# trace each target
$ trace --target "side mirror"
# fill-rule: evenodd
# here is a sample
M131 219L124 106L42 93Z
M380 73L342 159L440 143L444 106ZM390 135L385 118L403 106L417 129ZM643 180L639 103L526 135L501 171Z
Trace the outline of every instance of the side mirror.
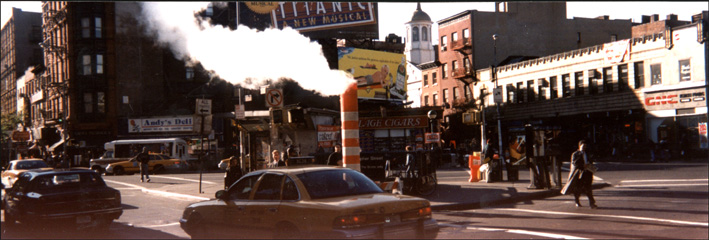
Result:
M215 198L217 199L226 201L228 197L227 191L223 190L220 190L215 193Z

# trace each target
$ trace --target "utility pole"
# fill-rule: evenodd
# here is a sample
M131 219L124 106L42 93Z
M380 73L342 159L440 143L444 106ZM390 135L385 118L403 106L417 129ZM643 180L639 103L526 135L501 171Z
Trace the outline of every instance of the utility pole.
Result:
M499 107L500 103L496 101L497 124L498 126L498 146L499 144L498 154L500 157L499 162L499 166L497 170L500 181L503 179L502 172L502 168L504 164L504 157L503 150L502 137L501 118L500 111ZM495 83L495 87L498 88L498 81L496 71L497 62L496 55L496 41L498 38L498 34L493 34L492 38L494 42L494 60L492 69L492 73L493 79Z

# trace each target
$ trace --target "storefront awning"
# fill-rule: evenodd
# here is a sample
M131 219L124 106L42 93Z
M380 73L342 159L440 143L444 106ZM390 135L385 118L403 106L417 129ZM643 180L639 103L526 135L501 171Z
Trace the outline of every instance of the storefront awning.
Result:
M60 139L59 141L50 146L47 150L50 152L53 152L58 146L59 148L63 147L64 139Z

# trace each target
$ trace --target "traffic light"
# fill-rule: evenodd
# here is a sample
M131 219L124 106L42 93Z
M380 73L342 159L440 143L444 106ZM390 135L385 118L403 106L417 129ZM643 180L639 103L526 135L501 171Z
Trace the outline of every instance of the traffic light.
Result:
M57 122L59 123L63 123L64 121L64 115L63 113L59 113L57 118Z

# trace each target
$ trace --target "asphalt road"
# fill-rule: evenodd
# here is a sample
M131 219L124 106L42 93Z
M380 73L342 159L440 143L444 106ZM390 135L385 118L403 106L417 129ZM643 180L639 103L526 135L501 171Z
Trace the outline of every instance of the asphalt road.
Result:
M614 239L619 238L658 238L707 239L709 216L709 169L705 163L599 163L600 172L596 175L612 185L594 192L599 209L590 209L585 197L581 196L584 207L575 208L572 196L561 196L512 204L472 210L436 211L434 215L441 227L438 239L457 239L586 238ZM83 231L79 232L37 231L34 226L26 225L18 232L5 232L3 218L2 239L22 238L81 239L180 239L189 237L179 226L178 221L183 209L194 200L148 194L136 187L147 185L139 182L138 175L124 176L103 176L109 185L121 191L124 210L123 216L112 224L108 232ZM199 174L173 174L152 176L151 186L165 187L176 180L193 182L199 179ZM215 189L223 180L223 173L208 173L203 175L203 189ZM211 198L214 192L198 193L199 189L194 188L195 195ZM453 178L457 176L443 176Z

